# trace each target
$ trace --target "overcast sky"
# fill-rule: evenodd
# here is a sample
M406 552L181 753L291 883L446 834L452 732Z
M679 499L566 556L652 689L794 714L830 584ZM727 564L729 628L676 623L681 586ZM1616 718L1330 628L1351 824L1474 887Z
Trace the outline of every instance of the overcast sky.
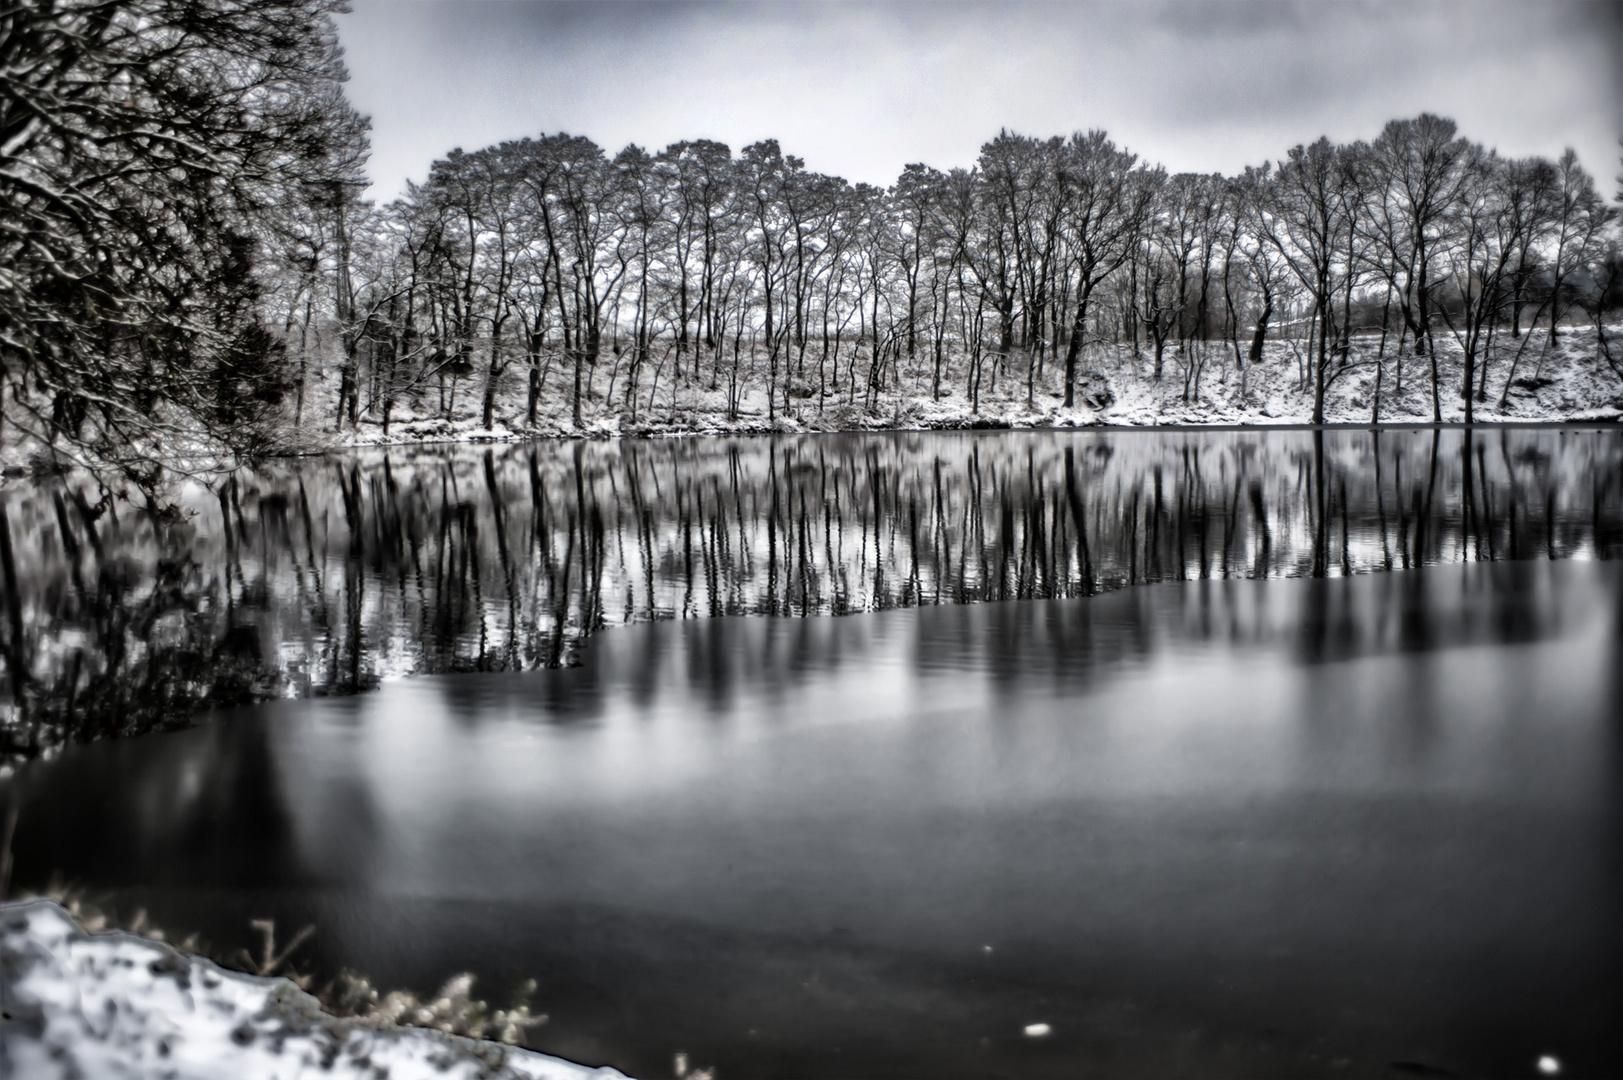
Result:
M713 138L738 148L771 136L817 171L888 186L908 161L947 167L973 165L979 147L1002 127L1043 136L1103 126L1118 143L1174 170L1234 172L1323 134L1339 140L1374 137L1387 119L1430 110L1459 120L1463 133L1507 154L1558 154L1570 144L1611 195L1623 125L1623 3L1253 2L1212 0L1172 3L701 3L606 0L572 3L513 0L352 0L354 11L338 20L352 75L350 97L373 120L372 195L388 200L454 146L470 150L506 139L560 131L589 136L611 154L631 141L655 151L680 139Z

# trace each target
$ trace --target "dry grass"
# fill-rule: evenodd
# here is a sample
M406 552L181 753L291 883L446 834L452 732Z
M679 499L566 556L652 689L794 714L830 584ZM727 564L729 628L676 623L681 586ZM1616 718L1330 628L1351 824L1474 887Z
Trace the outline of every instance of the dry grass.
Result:
M497 1010L472 995L474 976L468 972L453 976L428 1000L404 989L382 993L363 976L346 970L324 984L316 985L311 974L298 972L292 954L316 932L313 926L305 926L279 948L273 920L252 920L251 927L262 936L258 955L243 947L220 956L200 941L195 933L175 943L162 929L151 925L143 908L124 921L76 888L55 881L40 893L21 893L16 899L45 898L62 905L89 933L119 929L172 945L180 951L206 956L222 967L261 977L283 977L314 996L325 1010L335 1016L368 1022L421 1027L475 1039L493 1039L509 1045L521 1044L526 1032L547 1022L547 1014L532 1012L529 999L537 987L534 980L525 981L511 1007ZM5 870L7 849L0 844L0 871ZM0 899L7 897L0 878Z

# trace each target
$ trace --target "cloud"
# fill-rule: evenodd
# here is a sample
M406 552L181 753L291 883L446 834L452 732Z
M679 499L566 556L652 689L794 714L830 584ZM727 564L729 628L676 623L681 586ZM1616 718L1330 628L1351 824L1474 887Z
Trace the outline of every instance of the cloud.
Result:
M1044 135L1103 126L1121 143L1176 170L1232 172L1326 133L1337 140L1372 137L1387 119L1428 110L1456 117L1465 133L1511 154L1556 154L1570 144L1600 177L1611 176L1623 119L1623 37L1616 4L1254 2L933 4L782 3L405 3L358 0L339 28L350 58L352 99L374 118L374 194L389 198L451 148L559 130L588 135L611 152L630 141L655 149L678 139L708 137L739 146L772 136L816 170L886 185L912 160L945 167L972 164L980 145L1003 127Z

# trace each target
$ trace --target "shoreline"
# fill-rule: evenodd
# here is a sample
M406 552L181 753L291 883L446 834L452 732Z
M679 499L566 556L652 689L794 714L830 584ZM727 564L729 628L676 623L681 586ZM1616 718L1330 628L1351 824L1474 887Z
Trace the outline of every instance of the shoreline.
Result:
M1611 416L1480 421L1432 420L1383 421L1379 422L1333 421L1317 424L1305 421L1138 424L1095 423L1077 424L1007 424L999 422L896 427L715 429L664 430L508 433L457 438L428 438L408 440L346 443L329 448L291 451L268 456L279 458L307 457L358 450L419 446L499 444L508 445L536 442L606 441L617 439L663 439L786 436L923 434L975 432L1106 432L1111 433L1152 432L1364 430L1376 431L1430 429L1560 429L1605 430L1623 424L1623 410Z
M468 1037L448 1030L367 1017L342 1017L327 1011L315 997L283 976L255 976L127 929L89 931L68 909L46 897L0 902L0 1006L0 1063L17 1075L44 1078L131 1072L189 1080L228 1075L242 1078L280 1075L286 1067L359 1080L385 1073L396 1080L444 1076L462 1080L626 1080L625 1074L610 1066L592 1067L495 1040Z
M1338 421L1319 424L1292 420L1275 423L1226 422L1222 423L1117 424L1101 423L1066 425L1041 424L1023 425L988 424L869 428L710 430L613 432L608 431L511 433L454 437L345 443L328 447L285 451L267 455L262 460L284 461L332 457L349 453L440 447L511 446L547 443L604 443L619 440L652 440L808 437L852 435L875 436L990 433L1105 434L1159 433L1348 431L1391 432L1403 431L1502 430L1606 431L1623 427L1623 410L1612 416L1568 418L1544 420L1442 421L1419 420L1368 422Z

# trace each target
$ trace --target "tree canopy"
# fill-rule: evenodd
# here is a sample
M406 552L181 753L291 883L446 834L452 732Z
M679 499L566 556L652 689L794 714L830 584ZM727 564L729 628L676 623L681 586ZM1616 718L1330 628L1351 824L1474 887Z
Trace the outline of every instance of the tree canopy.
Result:
M279 339L263 325L262 274L270 254L288 247L302 209L320 206L359 181L367 126L342 97L344 73L332 18L338 0L25 0L0 10L0 362L4 364L5 422L96 464L143 476L157 465L254 449L258 422L288 388Z

